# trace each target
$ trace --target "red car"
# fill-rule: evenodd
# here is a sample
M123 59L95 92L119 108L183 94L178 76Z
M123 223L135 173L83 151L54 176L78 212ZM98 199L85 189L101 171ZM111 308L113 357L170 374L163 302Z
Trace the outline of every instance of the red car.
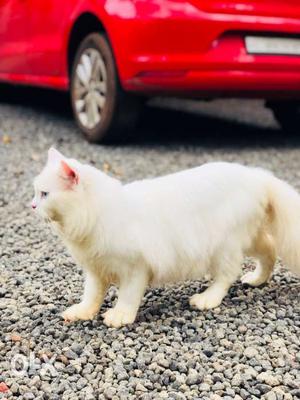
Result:
M74 114L79 126L89 140L97 142L122 136L131 130L143 102L140 98L155 95L171 95L202 98L213 98L223 96L256 97L265 98L282 125L289 128L295 126L295 118L299 121L297 101L300 97L300 0L71 0L2 0L0 8L1 13L0 36L0 81L48 87L70 92Z

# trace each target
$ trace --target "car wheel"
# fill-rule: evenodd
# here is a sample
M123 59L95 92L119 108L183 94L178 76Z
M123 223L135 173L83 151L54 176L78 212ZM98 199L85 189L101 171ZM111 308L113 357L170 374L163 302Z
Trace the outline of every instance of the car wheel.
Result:
M121 88L112 51L107 38L104 34L92 33L84 39L77 50L72 68L70 86L71 100L73 112L78 125L88 141L98 143L106 141L124 140L131 135L137 120L138 112L140 103L138 98L127 93Z
M300 102L292 101L282 101L280 102L266 102L266 106L271 109L275 118L278 122L283 130L289 132L294 132L299 131L300 125Z

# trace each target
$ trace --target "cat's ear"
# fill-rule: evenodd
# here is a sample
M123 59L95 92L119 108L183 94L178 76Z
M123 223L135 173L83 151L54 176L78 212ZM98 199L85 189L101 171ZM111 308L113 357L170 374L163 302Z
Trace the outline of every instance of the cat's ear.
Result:
M79 177L77 172L71 167L69 165L66 161L62 160L60 162L62 177L67 180L68 180L70 184L78 184L79 180Z
M64 158L64 156L57 150L53 147L50 147L48 151L48 163L53 164L62 161Z

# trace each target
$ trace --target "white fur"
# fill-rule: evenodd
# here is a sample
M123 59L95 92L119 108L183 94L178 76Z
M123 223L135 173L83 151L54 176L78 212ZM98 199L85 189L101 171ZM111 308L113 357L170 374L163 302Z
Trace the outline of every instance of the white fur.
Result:
M300 198L295 190L266 171L234 164L219 162L206 164L199 167L159 178L139 181L124 185L95 168L64 157L54 149L50 149L46 167L35 180L35 203L40 214L48 220L65 243L73 257L84 269L86 276L85 290L82 301L66 310L63 315L67 321L92 318L97 313L110 284L115 283L119 288L118 300L115 306L104 314L104 322L109 326L117 327L134 322L146 285L161 285L167 283L200 278L209 273L213 279L212 285L205 292L192 296L190 303L199 309L207 309L219 306L230 287L240 275L242 262L245 255L251 255L258 258L259 265L256 271L245 276L244 282L255 285L260 285L269 279L277 254L291 264L295 272L300 272ZM73 171L77 179L65 177L61 164L63 159ZM40 191L50 192L46 199L40 199Z

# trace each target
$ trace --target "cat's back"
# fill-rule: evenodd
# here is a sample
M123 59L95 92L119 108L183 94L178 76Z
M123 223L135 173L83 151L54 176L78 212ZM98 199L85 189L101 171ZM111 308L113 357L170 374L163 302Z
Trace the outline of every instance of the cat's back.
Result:
M199 190L210 190L215 187L244 185L248 182L252 181L254 177L262 174L266 174L264 171L234 163L224 162L210 162L194 168L188 169L171 174L155 178L136 181L128 184L124 186L124 189L129 192L133 192L142 194L146 194L152 192L177 192Z

